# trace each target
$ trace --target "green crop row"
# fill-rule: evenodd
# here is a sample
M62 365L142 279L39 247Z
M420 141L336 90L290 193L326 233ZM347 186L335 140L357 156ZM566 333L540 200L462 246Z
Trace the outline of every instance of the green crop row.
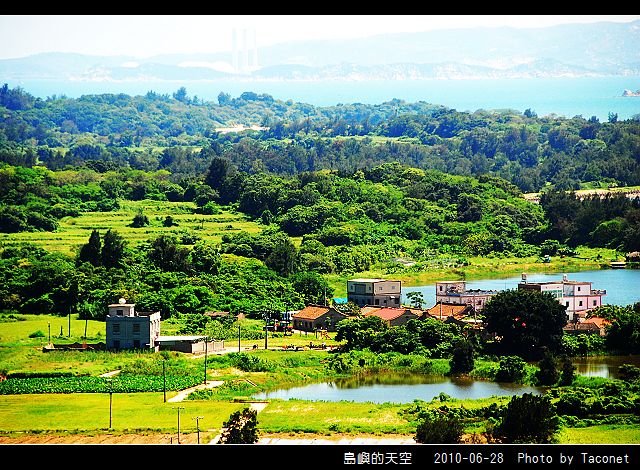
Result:
M162 376L124 375L111 380L99 377L53 377L13 378L0 382L0 395L23 394L64 393L106 393L110 392L119 393L157 392L165 390L165 382ZM166 376L166 391L176 391L191 387L201 383L203 377L191 375L187 376Z

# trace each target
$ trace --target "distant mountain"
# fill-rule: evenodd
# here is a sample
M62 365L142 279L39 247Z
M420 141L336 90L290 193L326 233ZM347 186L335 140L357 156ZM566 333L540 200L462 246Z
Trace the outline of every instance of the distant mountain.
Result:
M258 53L259 66L242 72L243 80L409 79L430 78L506 78L584 76L640 75L640 21L625 23L602 23L564 25L542 28L521 29L507 28L480 28L380 35L357 39L289 42L260 49ZM123 56L91 56L67 53L47 53L16 59L0 60L0 80L48 79L98 81L216 80L235 77L230 52L211 54L169 54L142 59Z

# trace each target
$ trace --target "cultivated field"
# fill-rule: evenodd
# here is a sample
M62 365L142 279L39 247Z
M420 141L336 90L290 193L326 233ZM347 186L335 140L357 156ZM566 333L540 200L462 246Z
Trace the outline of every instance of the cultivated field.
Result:
M173 202L144 200L142 201L121 201L119 210L111 212L85 212L76 217L66 217L61 220L59 228L56 232L38 232L0 233L0 244L7 246L23 242L33 243L49 251L61 252L67 255L75 255L80 246L87 243L92 230L97 229L102 236L108 229L115 230L133 245L152 239L162 234L172 233L179 236L184 233L190 233L206 241L219 242L225 233L237 233L241 231L256 233L261 230L261 225L251 221L245 215L220 208L220 214L210 215L194 214L195 204L190 202ZM141 211L149 218L150 226L135 228L130 226L135 215ZM169 227L162 226L166 216L171 216L176 225Z

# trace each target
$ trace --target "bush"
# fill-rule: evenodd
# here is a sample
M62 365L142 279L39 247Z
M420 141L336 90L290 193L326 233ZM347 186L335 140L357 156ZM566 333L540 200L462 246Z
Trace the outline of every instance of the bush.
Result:
M229 420L223 423L224 429L218 444L253 444L258 441L257 418L257 411L246 408L241 411L236 411L230 416Z
M471 343L463 340L458 342L454 347L452 357L450 361L450 371L452 374L463 373L469 373L474 367L474 349Z
M29 338L41 338L45 337L45 333L39 330L38 330L34 332L30 334L29 333Z
M514 396L509 403L504 411L501 422L496 426L493 432L494 436L504 443L530 443L539 444L550 443L559 426L559 420L556 414L555 406L553 406L549 397L535 395L527 393L520 396Z
M453 416L427 416L417 426L415 439L417 443L426 444L453 444L460 443L463 431L461 420Z
M525 372L525 361L521 358L517 356L506 356L501 359L499 369L496 375L495 380L498 382L522 382Z
M538 364L539 369L535 375L537 384L543 386L548 386L555 385L558 381L560 377L560 373L558 372L555 358L550 352L545 352L543 357Z

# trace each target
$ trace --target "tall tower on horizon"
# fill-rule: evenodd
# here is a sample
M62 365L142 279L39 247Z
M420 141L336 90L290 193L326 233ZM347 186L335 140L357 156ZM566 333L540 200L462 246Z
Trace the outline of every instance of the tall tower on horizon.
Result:
M258 68L258 52L257 47L256 32L255 28L249 30L245 28L240 30L233 28L232 33L232 59L231 64L235 73L247 73Z

